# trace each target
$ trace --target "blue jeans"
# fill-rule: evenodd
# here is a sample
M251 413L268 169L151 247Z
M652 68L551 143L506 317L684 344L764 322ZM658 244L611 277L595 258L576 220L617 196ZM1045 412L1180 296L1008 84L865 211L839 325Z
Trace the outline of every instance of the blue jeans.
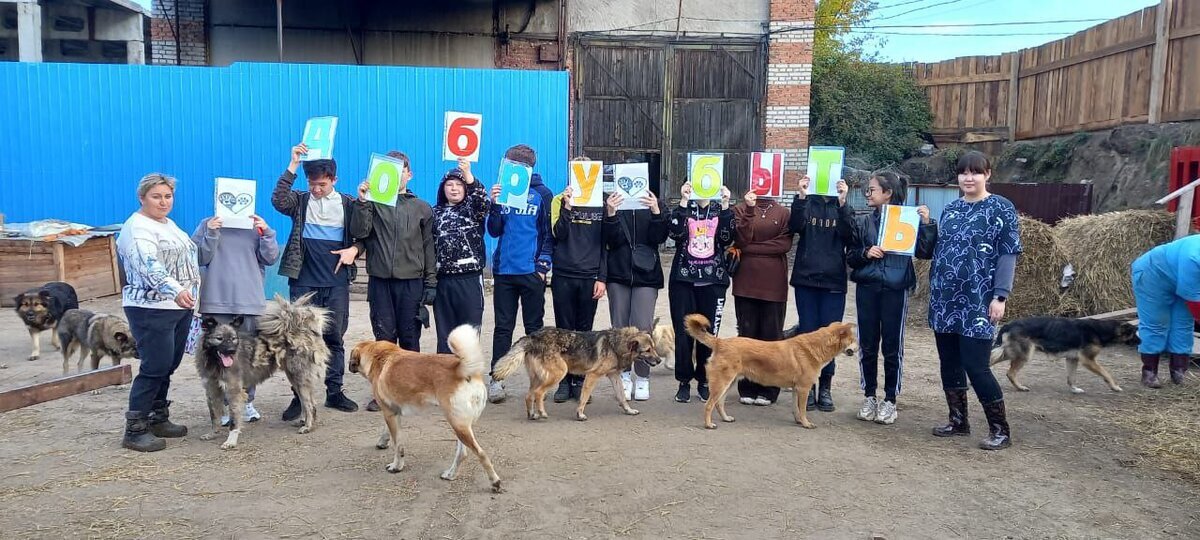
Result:
M799 333L806 333L818 330L834 322L842 321L845 309L846 293L817 288L802 286L794 287L796 305L799 317ZM822 389L829 388L836 369L836 362L832 361L822 369L819 381Z
M345 364L345 354L343 338L348 326L349 296L349 286L325 287L309 287L291 284L289 290L292 301L308 293L314 293L311 304L330 309L330 317L323 336L325 343L331 352L325 381L328 396L342 392Z
M140 356L138 373L131 385L129 399L129 412L148 413L154 408L156 402L166 402L171 376L181 363L193 316L193 311L182 309L155 309L125 306L124 310Z

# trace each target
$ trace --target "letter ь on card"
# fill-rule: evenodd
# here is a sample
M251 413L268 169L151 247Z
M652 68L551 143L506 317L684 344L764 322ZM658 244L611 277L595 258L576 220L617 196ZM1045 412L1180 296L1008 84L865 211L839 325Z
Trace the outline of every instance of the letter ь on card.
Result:
M887 253L913 256L916 248L920 218L916 207L895 205L884 205L881 211L882 215L878 243L881 249Z

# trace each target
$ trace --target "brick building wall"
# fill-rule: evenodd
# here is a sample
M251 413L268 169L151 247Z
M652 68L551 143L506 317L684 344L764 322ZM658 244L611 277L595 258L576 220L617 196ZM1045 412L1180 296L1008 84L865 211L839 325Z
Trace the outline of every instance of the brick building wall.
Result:
M552 55L558 48L557 41L551 40L529 39L511 39L506 43L501 44L497 39L496 62L496 68L536 70L557 70L560 64L551 56L544 60L539 55L539 47L546 48L547 52Z
M812 61L813 29L815 13L815 0L770 0L769 14L768 67L764 129L764 145L768 151L786 153L784 188L786 192L792 193L798 189L798 183L807 165L807 148L809 144L809 125Z
M207 19L206 4L205 0L153 0L152 5L151 34L151 63L158 65L208 65L208 60L206 24Z

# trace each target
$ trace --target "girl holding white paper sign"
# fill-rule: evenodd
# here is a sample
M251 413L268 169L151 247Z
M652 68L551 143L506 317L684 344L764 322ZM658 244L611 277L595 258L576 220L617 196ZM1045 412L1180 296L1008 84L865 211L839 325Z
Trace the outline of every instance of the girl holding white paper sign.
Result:
M846 250L853 240L853 210L847 202L848 185L840 179L836 185L838 196L806 195L811 178L805 175L800 182L799 191L792 203L788 230L797 235L797 249L790 283L794 288L795 298L799 319L797 330L800 334L811 332L843 319L847 289ZM807 410L835 411L831 391L831 386L837 363L832 361L822 369L818 385L808 390ZM807 389L795 389L801 393Z
M855 218L854 239L847 256L851 272L850 279L856 283L856 301L859 338L861 384L865 398L857 418L882 424L893 424L897 417L896 400L902 388L901 378L903 366L903 339L908 297L917 282L911 256L884 252L879 244L883 206L888 205L903 205L906 198L906 182L891 172L882 172L871 177L865 192L867 204L874 212ZM929 209L922 205L917 211L923 222L916 232L917 255L927 259L931 254L936 236L936 226L929 221ZM878 355L881 341L884 361L884 401L878 401L876 394L878 383Z
M968 379L983 407L989 426L989 436L978 444L984 450L998 450L1012 445L1002 391L989 367L990 355L997 325L1004 315L1006 300L1011 290L1017 258L1022 251L1017 213L1012 203L1003 197L988 192L987 183L991 174L990 162L981 152L970 151L957 161L959 187L963 195L946 206L939 221L930 274L929 324L934 332L940 363L942 384L949 409L949 424L933 428L933 435L941 437L964 436L971 432L967 418L967 394Z

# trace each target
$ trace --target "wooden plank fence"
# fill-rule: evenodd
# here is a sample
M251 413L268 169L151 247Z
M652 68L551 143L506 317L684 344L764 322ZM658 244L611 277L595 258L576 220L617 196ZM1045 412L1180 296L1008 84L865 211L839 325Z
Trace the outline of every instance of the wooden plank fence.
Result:
M1160 0L1159 4L1101 24L1067 37L1041 46L994 56L962 57L936 63L914 65L913 71L919 85L926 88L934 118L932 134L938 143L967 143L994 140L1017 140L1111 128L1119 125L1200 119L1200 47L1200 0Z

